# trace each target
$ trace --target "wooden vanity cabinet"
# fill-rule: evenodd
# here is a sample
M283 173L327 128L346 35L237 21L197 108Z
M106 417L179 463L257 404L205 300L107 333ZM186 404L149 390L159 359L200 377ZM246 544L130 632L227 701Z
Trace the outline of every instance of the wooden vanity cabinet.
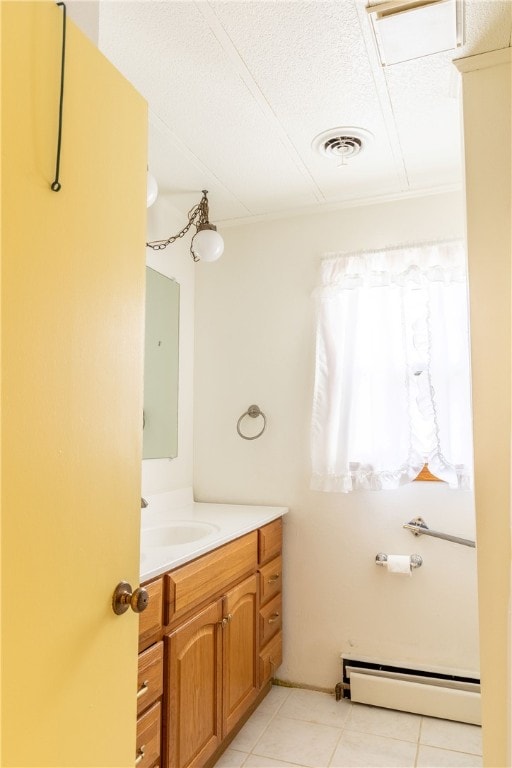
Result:
M163 642L159 641L146 650L139 654L138 673L137 700L137 715L138 717L151 705L163 696Z
M145 585L150 599L148 607L139 617L139 655L138 660L136 752L134 762L137 768L153 768L160 765L161 748L164 644L161 639L163 627L162 612L163 580L159 578Z
M159 701L154 704L139 717L137 721L136 753L135 764L138 768L153 768L160 765L161 737L161 704Z
M273 600L281 600L280 520L244 536L169 572L158 579L162 588L163 623L158 640L146 649L147 639L141 644L145 649L139 656L150 653L157 654L156 647L163 649L162 747L158 764L162 768L205 768L213 764L257 704L270 689L271 677L280 657L280 620L265 624L277 611ZM262 556L275 558L267 563L261 561ZM146 626L145 638L154 637ZM262 651L267 665L262 669ZM260 541L267 542L262 551ZM262 587L262 578L269 582ZM264 604L260 599L264 592Z
M259 549L259 563L258 567L259 585L259 614L258 618L260 651L259 656L259 684L261 688L272 679L276 670L282 662L282 519L280 518L258 530Z
M167 755L169 768L203 767L257 697L259 692L257 662L258 655L256 618L257 612L257 578L255 573L226 593L224 597L212 603L166 636L168 665L167 676L168 691L167 724Z
M282 549L282 519L279 518L258 530L258 561L260 565L264 564L281 553Z
M189 766L202 766L220 745L222 737L222 639L221 634L222 600L211 604L178 628L167 635L165 639L168 662L166 684L166 766L174 768Z
M150 646L153 643L161 639L163 626L163 580L161 577L146 583L144 586L148 594L149 601L146 610L141 613L139 617L139 652Z
M223 736L229 734L233 728L255 700L259 692L257 663L259 650L257 617L258 613L258 583L257 574L253 575L229 591L223 599L223 616L227 618L227 623L223 629Z
M253 531L168 573L164 576L166 593L165 606L166 624L173 624L190 614L192 610L216 596L221 596L227 587L239 581L256 570L258 531Z

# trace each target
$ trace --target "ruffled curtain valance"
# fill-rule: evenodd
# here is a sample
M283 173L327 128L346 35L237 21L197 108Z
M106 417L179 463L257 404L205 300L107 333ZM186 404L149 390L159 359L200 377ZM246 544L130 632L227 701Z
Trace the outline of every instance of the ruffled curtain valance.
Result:
M465 253L461 241L395 248L376 252L345 255L331 254L321 262L320 283L314 294L317 305L316 365L312 423L312 489L347 492L356 489L391 489L413 480L426 462L432 473L449 483L452 488L470 487L472 471L469 342Z

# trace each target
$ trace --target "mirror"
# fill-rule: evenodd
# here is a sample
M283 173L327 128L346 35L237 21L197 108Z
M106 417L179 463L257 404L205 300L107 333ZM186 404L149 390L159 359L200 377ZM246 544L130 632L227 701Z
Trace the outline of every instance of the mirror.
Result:
M143 459L166 458L173 458L177 457L178 441L178 383L179 361L179 299L180 287L178 283L153 269L146 267L146 309L145 332Z

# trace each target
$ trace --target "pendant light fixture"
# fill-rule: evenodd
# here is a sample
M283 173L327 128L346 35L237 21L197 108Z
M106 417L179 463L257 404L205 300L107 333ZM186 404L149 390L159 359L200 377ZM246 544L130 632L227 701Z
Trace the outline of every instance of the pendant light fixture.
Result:
M147 170L147 208L151 207L156 200L158 195L158 185L156 180L154 176Z
M192 238L190 248L190 252L194 261L202 260L208 262L216 261L222 255L224 248L224 240L216 230L216 226L209 222L208 191L202 189L202 199L188 212L188 223L176 234L166 239L147 242L146 245L154 250L162 250L182 237L188 232L193 224L196 228L196 232Z

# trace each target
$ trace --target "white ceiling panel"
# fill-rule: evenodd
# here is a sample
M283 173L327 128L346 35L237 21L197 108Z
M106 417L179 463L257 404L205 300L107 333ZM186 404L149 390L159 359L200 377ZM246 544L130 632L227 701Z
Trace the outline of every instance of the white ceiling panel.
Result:
M325 198L330 201L361 194L362 187L370 182L369 172L376 179L387 180L385 187L390 191L398 191L394 177L394 161L364 40L361 34L356 7L351 3L304 2L286 3L251 2L239 5L235 14L231 2L215 3L214 12L230 42L244 62L260 92L292 143L305 166L317 181ZM362 127L374 134L375 140L365 153L341 173L328 161L313 152L311 142L320 131L337 126L351 126Z
M129 3L123 3L121 12L117 3L110 4L100 13L100 45L106 54L147 99L152 110L154 104L159 104L157 114L172 133L176 134L227 188L254 214L262 213L261 202L269 193L272 198L291 195L288 205L313 204L322 198L315 181L285 148L282 141L232 64L204 17L193 3ZM140 39L140 28L144 28L144 40ZM147 18L146 9L152 10Z
M461 51L457 53L457 57L474 55L511 46L512 42L511 36L512 32L512 3L508 0L466 0L464 4L464 33L465 41Z
M402 63L386 68L385 74L390 100L395 117L400 144L411 188L432 187L462 183L462 155L460 121L459 74L451 64L453 53L440 53L431 56Z
M188 211L200 200L200 190L207 189L210 194L210 205L212 220L247 217L251 213L220 180L215 177L188 148L169 132L159 119L150 113L149 124L149 151L148 155L149 169L156 179L159 187L159 197L163 197L173 206L181 211ZM169 233L161 233L161 237L166 237Z
M184 214L196 203L201 189L209 188L212 220L236 219L297 210L319 210L322 206L390 195L416 193L462 183L460 121L456 71L451 59L511 45L512 3L508 0L467 0L463 1L465 40L462 48L382 68L364 0L100 0L99 47L147 99L151 113L149 161L162 193ZM316 134L337 126L357 126L373 133L374 141L343 168L315 152L310 145Z
M222 2L208 5L213 11L279 121L294 130L298 123L306 120L313 130L312 137L330 125L356 124L361 117L365 120L373 117L377 104L371 68L368 61L355 7L352 3L312 2L279 2L273 3L256 1L247 3Z

